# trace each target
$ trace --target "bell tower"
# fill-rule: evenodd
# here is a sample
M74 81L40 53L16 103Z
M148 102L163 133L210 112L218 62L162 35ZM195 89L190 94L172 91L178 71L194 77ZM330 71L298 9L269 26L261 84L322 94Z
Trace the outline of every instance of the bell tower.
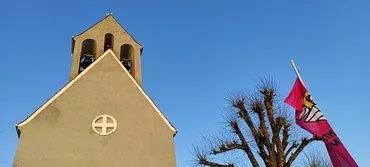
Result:
M120 61L126 69L136 81L140 86L142 82L141 75L141 57L143 46L132 37L117 21L112 15L113 14L109 13L100 21L88 29L77 35L72 37L72 63L71 68L70 81L77 77L81 73L93 63L102 55L108 50L112 50L115 55Z

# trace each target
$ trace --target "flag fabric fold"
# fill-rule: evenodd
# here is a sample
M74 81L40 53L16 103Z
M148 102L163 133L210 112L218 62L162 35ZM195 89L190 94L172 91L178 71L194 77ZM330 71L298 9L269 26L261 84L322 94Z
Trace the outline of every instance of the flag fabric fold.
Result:
M356 167L358 166L350 154L346 149L322 113L303 84L299 78L297 78L291 91L287 97L284 102L288 104L293 107L296 111L295 116L296 124L298 125L320 139L324 142L329 154L332 163L334 167Z

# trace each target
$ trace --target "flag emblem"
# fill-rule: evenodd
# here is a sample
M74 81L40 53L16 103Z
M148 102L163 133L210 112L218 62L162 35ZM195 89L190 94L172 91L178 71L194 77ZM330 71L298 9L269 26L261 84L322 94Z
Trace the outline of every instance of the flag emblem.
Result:
M298 118L299 120L303 120L306 122L316 122L324 120L326 120L324 116L316 104L313 100L310 94L306 91L303 98L303 109Z

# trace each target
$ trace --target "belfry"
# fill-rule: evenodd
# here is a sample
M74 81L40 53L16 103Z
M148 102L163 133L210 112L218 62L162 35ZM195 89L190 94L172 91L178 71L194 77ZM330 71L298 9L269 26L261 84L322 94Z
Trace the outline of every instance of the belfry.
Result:
M19 140L13 166L18 167L22 166L31 167L85 167L115 167L146 167L150 166L157 167L171 167L176 166L173 138L177 131L145 92L142 87L141 68L141 56L143 48L117 21L111 14L107 14L103 19L86 30L72 38L72 59L70 79L67 84L25 119L16 125Z

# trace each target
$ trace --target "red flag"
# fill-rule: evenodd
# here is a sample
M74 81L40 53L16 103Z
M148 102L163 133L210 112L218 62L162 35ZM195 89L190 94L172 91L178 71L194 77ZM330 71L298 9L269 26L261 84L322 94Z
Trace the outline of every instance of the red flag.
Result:
M296 110L295 119L297 124L302 128L310 132L316 137L320 138L324 142L329 154L332 163L334 167L356 167L358 166L333 130L324 116L321 112L316 104L313 100L305 87L298 77L293 87L287 98L286 98L284 102L292 106Z

